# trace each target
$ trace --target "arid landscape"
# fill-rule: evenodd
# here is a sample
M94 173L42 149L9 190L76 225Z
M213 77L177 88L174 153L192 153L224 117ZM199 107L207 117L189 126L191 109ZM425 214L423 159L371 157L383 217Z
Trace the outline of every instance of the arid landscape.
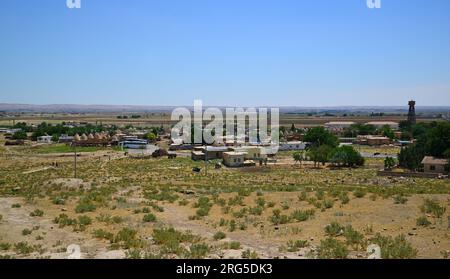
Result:
M81 258L362 258L372 257L368 247L372 244L380 245L383 258L447 258L450 254L450 232L448 215L450 211L450 184L448 179L378 176L377 172L384 167L384 158L367 158L364 166L359 168L335 167L328 164L315 166L312 161L295 162L291 151L279 152L274 160L266 165L239 168L215 167L216 161L204 162L191 160L189 151L177 151L177 158L131 158L126 152L116 147L78 148L77 167L77 178L74 178L74 155L72 147L62 144L45 145L28 142L20 146L5 146L5 137L0 137L0 254L2 258L67 258L74 252L67 248L73 244L80 246ZM396 146L355 146L356 150L366 153L396 155L401 149ZM158 146L167 147L168 143L163 140L156 142Z

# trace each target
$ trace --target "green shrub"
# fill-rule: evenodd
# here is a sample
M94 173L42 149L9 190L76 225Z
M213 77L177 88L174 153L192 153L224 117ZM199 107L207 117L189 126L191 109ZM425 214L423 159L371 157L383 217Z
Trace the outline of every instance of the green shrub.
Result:
M81 198L75 209L75 212L78 213L92 212L95 211L96 207L90 200L82 199Z
M270 217L270 221L275 225L284 224L286 224L290 222L290 217L286 215L282 215L280 210L279 209L275 209L274 211L273 209L273 215Z
M156 217L155 215L150 213L151 214L147 214L143 216L143 222L156 222Z
M12 204L12 206L10 207L15 208L19 208L22 206L20 204L16 203L17 204Z
M339 196L339 200L340 200L342 204L347 204L350 200L348 195L347 192L342 192Z
M361 198L365 196L366 195L366 191L360 188L358 188L353 191L353 195L357 198Z
M404 235L400 235L394 238L390 236L382 236L378 234L373 238L372 237L371 242L380 246L381 250L381 255L382 259L410 259L415 258L417 254L417 250L412 247L410 243L407 242Z
M306 221L310 219L314 216L315 212L315 211L311 209L312 210L295 210L291 215L292 218L300 222Z
M76 225L77 221L76 219L72 219L70 218L65 214L60 214L59 217L54 217L56 218L52 221L57 224L58 224L60 228L64 228L65 226L69 226Z
M32 233L32 230L28 229L23 229L22 232L23 237L24 236L29 235Z
M216 240L220 240L226 238L226 234L224 232L218 231L220 232L215 233L213 237L215 241Z
M232 232L236 230L236 222L235 220L231 220L229 223L229 231Z
M347 258L349 252L346 246L341 242L335 239L331 238L327 238L327 239L321 241L320 245L318 248L318 253L317 255L319 259L343 259Z
M209 252L210 251L210 247L207 245L203 243L198 243L200 244L192 244L189 249L189 258L197 259L201 259L205 257Z
M333 207L334 205L334 201L330 199L325 199L327 200L323 200L322 203L322 209L329 209Z
M441 218L445 212L446 211L446 207L444 206L440 206L439 202L434 200L429 199L425 199L424 202L424 203L421 207L422 212L432 214L436 218Z
M426 227L430 225L432 223L424 216L422 217L417 218L416 222L417 226L421 226Z
M153 232L153 238L156 244L163 246L162 248L165 253L170 253L179 254L187 252L180 245L181 243L188 242L198 242L199 238L189 233L185 233L178 231L173 228L164 228L160 229L155 229Z
M263 212L264 208L261 206L255 206L257 207L253 207L249 208L249 213L253 215L257 215L260 216Z
M287 251L290 252L297 252L301 248L307 247L309 245L307 240L299 240L295 241L291 240L287 242Z
M92 224L92 220L89 216L83 215L78 217L78 224L82 226L92 225L90 224Z
M325 229L325 233L330 236L333 237L335 237L343 234L345 228L338 223L336 222L332 222L332 223L326 226Z
M406 197L400 194L395 196L394 197L394 203L397 204L404 204L409 200Z
M250 251L252 250L248 249L244 251L243 251L241 255L242 258L245 259L257 259L259 258L257 253L254 251Z
M298 200L301 201L306 201L307 199L307 193L304 191L303 190L300 194L299 196L298 194Z
M41 210L37 209L32 212L30 214L31 217L42 217L44 214L45 213Z
M255 201L256 204L260 207L264 207L266 203L265 199L261 197L258 197Z
M364 235L355 230L351 225L349 225L345 227L344 232L344 236L346 239L346 243L347 245L351 245L357 249L363 246L364 239Z
M241 246L240 242L232 241L234 242L230 242L229 245L229 249L234 250L239 250Z
M98 229L93 232L94 237L100 239L105 239L110 241L111 242L115 241L114 240L114 234L110 232L106 231L102 229Z
M7 243L0 243L0 251L7 251L11 248L11 244Z

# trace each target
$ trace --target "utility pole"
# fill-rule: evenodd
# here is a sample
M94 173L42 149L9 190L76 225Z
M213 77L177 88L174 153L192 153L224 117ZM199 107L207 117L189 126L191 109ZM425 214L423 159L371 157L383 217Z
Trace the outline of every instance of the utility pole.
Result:
M76 145L74 145L74 177L77 178L77 156Z

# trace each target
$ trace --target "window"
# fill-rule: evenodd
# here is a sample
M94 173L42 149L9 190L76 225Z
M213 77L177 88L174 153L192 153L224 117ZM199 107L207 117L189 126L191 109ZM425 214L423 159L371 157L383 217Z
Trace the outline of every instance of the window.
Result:
M436 169L437 168L433 165L431 165L430 168L431 171L435 171Z

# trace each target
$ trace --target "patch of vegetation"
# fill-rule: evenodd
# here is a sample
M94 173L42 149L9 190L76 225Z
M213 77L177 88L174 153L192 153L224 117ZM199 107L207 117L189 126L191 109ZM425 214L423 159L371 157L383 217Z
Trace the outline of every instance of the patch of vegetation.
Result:
M417 218L416 223L417 227L418 226L426 227L430 225L432 223L424 216Z
M421 207L421 211L425 213L431 214L436 218L441 218L445 212L446 211L446 207L444 206L440 206L439 202L435 200L427 199L426 200L425 198L424 203Z
M19 208L22 206L20 204L16 203L17 204L12 204L12 206L10 207L15 208Z
M362 198L366 195L366 191L363 189L361 188L357 188L353 191L353 195L357 198Z
M9 243L0 243L0 251L7 251L11 248L11 244Z
M318 246L317 257L320 259L344 259L348 257L349 252L345 244L333 238L328 238L326 239L321 241L319 248Z
M30 214L31 217L42 217L44 214L45 213L41 210L37 209L32 212Z
M189 248L189 252L186 258L201 259L207 256L207 255L210 251L210 247L206 244L202 243L198 243L196 244L192 244Z
M218 231L220 232L215 233L213 237L215 241L216 240L220 240L226 238L226 234L224 232Z
M287 244L287 251L290 252L297 252L302 248L308 247L309 245L307 240L295 240L297 241L290 240Z
M274 211L273 209L273 214L270 218L270 220L274 225L285 224L289 223L291 219L290 216L281 214L281 212L279 209L275 209Z
M410 243L408 243L404 235L400 235L394 238L390 236L383 236L378 234L369 241L380 246L381 250L381 255L382 259L411 259L415 258L417 254L417 250L412 247Z
M306 221L310 219L314 216L315 212L313 209L309 209L311 210L295 210L291 215L291 217L299 222L301 222Z
M255 252L257 251L251 251L250 249L246 249L248 250L243 251L241 255L242 258L245 259L258 259L259 257L257 253Z
M182 243L194 243L200 241L199 237L195 236L190 233L187 233L175 230L174 228L164 228L160 229L155 229L153 232L153 238L156 244L162 246L162 250L164 253L175 254L179 255L186 253L186 250L179 245Z
M330 236L333 237L339 236L343 234L345 228L338 223L337 222L333 222L331 223L325 227L325 233Z
M397 194L399 195L394 196L394 203L397 204L405 204L408 200L408 198L401 194Z
M147 214L143 216L143 222L156 222L157 219L155 215L150 213L151 214Z
M357 231L350 225L347 225L344 230L344 234L343 234L346 239L346 244L349 245L353 246L356 249L363 248L364 244L364 235L361 233Z
M28 229L23 229L22 232L23 237L24 236L29 235L32 233L32 230Z
M228 246L230 248L228 249L235 250L239 250L241 246L240 242L234 241L232 242L230 242Z

